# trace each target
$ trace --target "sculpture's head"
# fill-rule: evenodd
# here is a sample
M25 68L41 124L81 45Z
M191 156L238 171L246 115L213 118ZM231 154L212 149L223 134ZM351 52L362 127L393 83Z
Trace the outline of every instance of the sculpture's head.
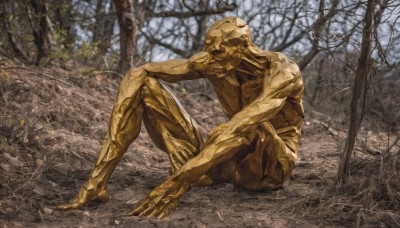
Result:
M249 46L254 46L250 38L251 36L249 26L241 19L237 17L226 17L213 24L206 33L204 51L208 52L211 57L208 68L212 70L216 74L221 77L234 70L238 67L242 59L243 54L248 50Z

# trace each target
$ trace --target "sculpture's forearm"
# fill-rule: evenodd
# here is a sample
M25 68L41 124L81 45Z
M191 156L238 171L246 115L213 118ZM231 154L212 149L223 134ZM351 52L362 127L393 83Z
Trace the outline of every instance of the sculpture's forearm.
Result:
M185 80L191 80L195 79L202 78L202 76L200 72L204 70L204 66L207 61L207 55L205 52L201 52L188 59L178 59L161 62L148 63L140 67L139 68L147 71L148 75L162 80L168 82L172 83Z
M300 90L303 86L300 73L296 70L297 66L286 62L273 65L272 63L270 71L266 73L262 92L258 98L234 115L226 125L232 131L246 136L250 134L262 123L271 119L281 110L284 105L286 100L294 95L294 91ZM216 136L210 135L211 139Z
M213 166L230 158L236 153L236 149L243 145L248 145L254 138L257 127L277 114L283 106L286 100L296 88L297 86L301 86L301 79L298 72L290 71L288 67L283 64L275 67L274 71L271 70L270 75L266 77L264 84L264 89L258 98L232 117L230 121L217 127L208 137L204 148L197 156L186 163L180 170L175 173L176 177L172 178L181 181L187 181L191 182L196 181L198 177L205 173ZM275 129L269 129L271 133Z
M233 116L226 124L230 131L236 132L247 137L251 132L255 131L258 126L262 123L269 120L273 117L280 111L283 106L285 102L286 98L276 98L272 99L267 99L264 101L257 102L257 101L250 104L238 113ZM211 138L214 136L210 136Z
M198 180L199 176L200 177L217 164L227 160L234 156L237 151L242 145L246 145L251 144L247 136L245 137L234 132L228 130L225 125L221 125L213 131L219 133L212 142L207 143L201 152L195 157L190 160L183 166L171 176L171 180L179 182L187 182L192 183Z

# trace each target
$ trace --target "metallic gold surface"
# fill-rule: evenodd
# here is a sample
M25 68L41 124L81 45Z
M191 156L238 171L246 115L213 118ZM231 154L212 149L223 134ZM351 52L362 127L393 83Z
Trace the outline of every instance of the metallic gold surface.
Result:
M154 216L161 218L169 214L176 206L180 198L191 186L205 185L220 181L230 181L236 186L252 190L270 190L280 188L289 177L297 160L299 138L304 115L302 103L303 85L298 66L281 53L264 51L257 48L250 40L250 30L244 21L236 17L228 17L217 22L208 30L205 40L205 50L188 59L173 60L157 63L148 63L127 73L121 83L110 121L109 129L96 164L89 178L76 197L66 204L58 206L63 210L80 208L87 202L94 199L109 200L106 184L114 169L129 146L138 136L142 119L154 143L168 154L171 162L171 175L136 206L130 214L150 217ZM189 116L176 99L159 81L175 82L206 77L212 84L225 113L229 117L229 121L215 128L204 142L194 120Z

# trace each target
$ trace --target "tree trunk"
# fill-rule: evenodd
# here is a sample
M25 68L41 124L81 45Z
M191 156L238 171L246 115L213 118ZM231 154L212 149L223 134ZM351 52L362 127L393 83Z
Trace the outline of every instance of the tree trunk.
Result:
M50 9L54 9L54 15L52 19L54 24L57 29L58 30L62 31L61 36L62 34L65 38L61 44L66 50L72 51L74 46L74 43L76 39L76 33L74 28L75 26L75 22L71 21L71 17L72 19L74 17L73 12L73 1L71 0L63 0L61 1L54 1L50 2L50 6L49 7Z
M8 43L11 49L10 52L12 52L11 56L12 55L18 59L24 62L28 62L29 58L29 56L22 50L17 41L12 29L13 26L10 23L10 16L13 15L13 12L11 4L13 4L8 1L4 3L3 2L1 9L0 16L1 14L0 19L2 22L1 27L6 35ZM7 50L2 49L2 54L7 55L8 50Z
M124 73L132 67L132 60L136 51L136 42L138 27L136 20L134 16L134 10L132 0L114 0L116 11L118 17L118 21L120 29L120 58L118 66L118 70L120 73Z
M113 10L113 6L112 1L108 0L98 0L96 7L96 22L93 29L93 37L92 42L96 45L99 50L101 55L105 55L111 46L111 39L113 34L114 24L115 19L112 14Z
M316 100L317 96L319 93L320 88L322 83L321 82L322 80L323 68L325 60L328 57L326 56L322 56L321 59L318 64L318 74L316 82L316 85L311 98L311 103L314 108L316 105Z
M361 53L356 72L355 80L353 88L353 94L351 104L350 124L345 146L344 150L341 155L337 174L336 185L339 186L345 182L349 161L354 148L355 141L364 115L366 105L367 93L367 87L371 72L372 65L371 52L373 28L373 17L375 6L375 0L368 0L365 16L365 25L363 31L363 36L361 46Z
M34 15L35 19L33 20L37 23L32 22L32 29L34 38L34 42L38 50L38 53L36 59L36 65L40 65L42 58L49 58L51 54L51 23L50 19L48 15L47 0L31 0L31 5L34 11Z

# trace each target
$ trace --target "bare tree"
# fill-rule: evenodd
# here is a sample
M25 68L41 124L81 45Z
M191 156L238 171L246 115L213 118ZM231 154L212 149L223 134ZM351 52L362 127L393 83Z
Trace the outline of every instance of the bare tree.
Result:
M113 15L114 11L113 5L111 0L97 0L95 15L95 21L93 29L93 33L92 42L96 45L99 50L101 55L104 56L107 52L111 45L111 41L114 29L115 16Z
M52 38L51 33L52 29L51 26L51 22L48 13L47 0L32 0L30 1L33 12L27 6L27 12L31 23L32 33L33 31L34 42L38 50L38 51L35 63L38 66L43 58L49 58L51 53L52 46L51 45Z
M356 137L365 113L367 96L368 84L370 80L372 70L373 62L371 58L372 38L374 27L373 20L376 4L375 0L368 0L367 7L365 14L365 25L363 29L363 36L361 46L361 53L357 68L353 90L353 95L351 103L351 111L349 131L347 137L343 153L341 154L336 183L339 185L345 181L345 175L348 169L348 165L354 146Z
M0 18L2 22L1 26L6 35L6 39L8 43L11 48L10 53L11 51L12 55L21 60L25 62L28 62L29 58L28 54L21 48L16 38L12 28L11 21L13 20L13 16L14 10L12 6L16 4L9 2L11 1L7 1L2 4ZM5 56L9 55L9 53L5 45L2 45L0 48L1 54L5 55Z
M120 58L118 66L118 70L123 73L133 66L132 61L134 55L136 51L136 40L138 29L136 18L134 17L135 13L132 0L114 0L120 31Z

